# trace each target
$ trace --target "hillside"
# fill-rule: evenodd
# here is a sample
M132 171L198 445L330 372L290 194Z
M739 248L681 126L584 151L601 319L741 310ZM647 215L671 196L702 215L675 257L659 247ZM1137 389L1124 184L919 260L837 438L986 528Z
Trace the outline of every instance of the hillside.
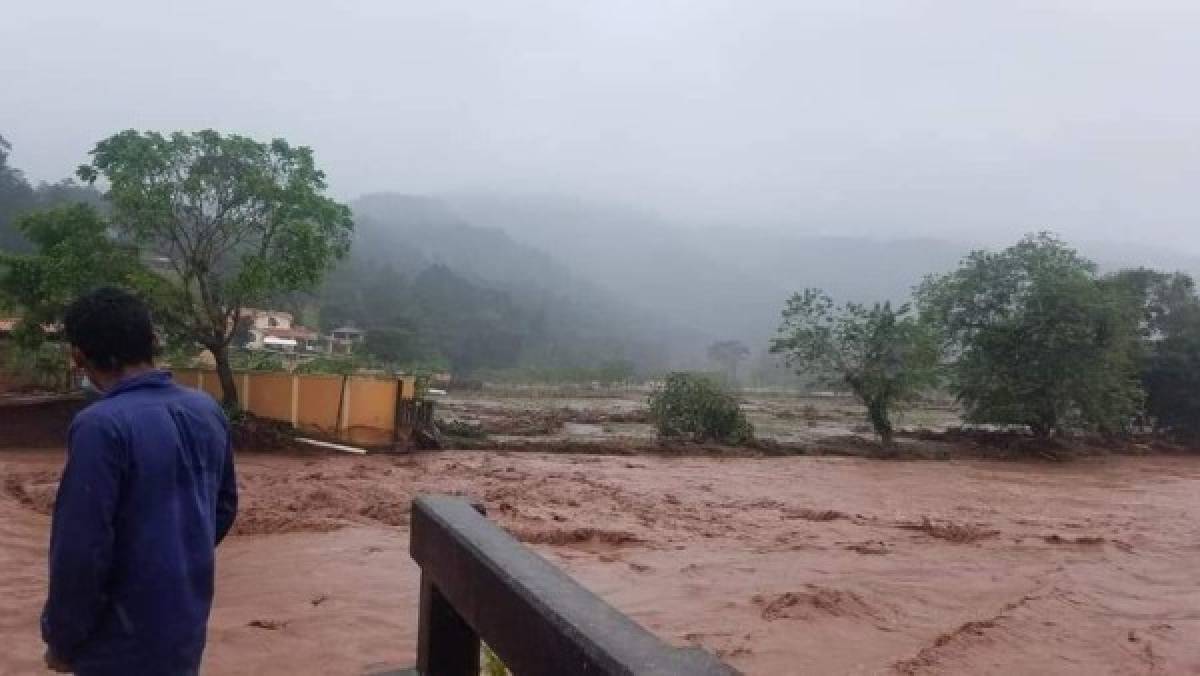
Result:
M457 369L466 372L517 367L597 368L620 363L645 371L668 368L670 336L646 316L626 307L609 293L584 280L546 253L517 241L497 227L480 227L454 214L445 204L435 198L392 194L372 194L353 202L357 229L351 255L332 275L323 290L322 323L354 322L397 342L393 351L399 360L443 356Z
M908 300L913 287L927 275L947 271L972 249L984 247L985 243L926 238L875 239L811 234L802 224L762 226L755 225L686 227L644 211L548 196L474 195L446 196L455 213L477 225L502 229L515 239L544 250L576 274L654 316L669 317L696 335L693 345L726 338L738 338L760 351L775 330L783 303L791 292L810 286L822 287L836 298L863 302ZM1200 259L1150 246L1088 241L1075 243L1081 252L1097 261L1103 271L1141 265L1193 273L1200 272Z

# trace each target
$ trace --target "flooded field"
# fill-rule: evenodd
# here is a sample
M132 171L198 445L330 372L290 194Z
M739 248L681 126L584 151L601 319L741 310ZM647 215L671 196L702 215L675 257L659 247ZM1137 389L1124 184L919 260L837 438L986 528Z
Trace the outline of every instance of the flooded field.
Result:
M568 391L512 389L478 393L456 393L438 400L439 418L472 426L492 440L503 443L517 442L651 440L656 436L646 409L647 389L581 391ZM742 406L760 438L783 443L808 444L849 435L871 436L862 405L848 396L799 396L788 393L751 391L741 394ZM958 410L951 402L919 404L901 412L895 422L900 430L942 430L959 423Z
M235 532L219 550L218 589L204 671L210 674L352 674L414 662L418 570L408 557L408 503L416 493L460 493L484 501L493 520L670 643L702 645L748 674L1193 673L1200 669L1200 579L1195 565L1200 539L1200 457L1095 457L1064 463L969 460L893 461L837 457L677 457L451 451L407 456L239 455L243 508ZM37 673L42 655L36 620L45 591L45 546L61 450L0 450L0 564L7 573L0 587L0 673ZM627 405L606 401L615 413ZM473 400L462 406L497 406Z

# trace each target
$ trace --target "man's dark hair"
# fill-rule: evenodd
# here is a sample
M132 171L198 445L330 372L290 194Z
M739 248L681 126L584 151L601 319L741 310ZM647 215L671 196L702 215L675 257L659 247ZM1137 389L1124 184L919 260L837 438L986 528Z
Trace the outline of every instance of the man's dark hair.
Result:
M117 371L127 366L152 362L154 354L155 338L149 310L145 303L130 293L112 287L103 287L81 296L70 305L65 314L64 327L68 341L82 352L95 368L105 371Z

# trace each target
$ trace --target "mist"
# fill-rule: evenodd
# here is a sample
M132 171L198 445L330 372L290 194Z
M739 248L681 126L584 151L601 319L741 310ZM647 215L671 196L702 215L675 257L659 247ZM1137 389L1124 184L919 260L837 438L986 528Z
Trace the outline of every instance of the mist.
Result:
M0 128L14 145L13 159L35 180L55 180L69 174L96 140L118 129L221 129L261 137L281 136L315 148L335 193L347 199L377 190L420 194L460 192L561 194L646 210L680 225L770 226L795 232L889 237L930 236L1000 243L1030 230L1051 229L1073 239L1161 241L1178 250L1200 251L1194 228L1200 106L1190 78L1200 63L1200 11L1188 2L945 3L736 2L478 3L353 2L167 3L147 1L102 3L26 3L8 8L0 29Z

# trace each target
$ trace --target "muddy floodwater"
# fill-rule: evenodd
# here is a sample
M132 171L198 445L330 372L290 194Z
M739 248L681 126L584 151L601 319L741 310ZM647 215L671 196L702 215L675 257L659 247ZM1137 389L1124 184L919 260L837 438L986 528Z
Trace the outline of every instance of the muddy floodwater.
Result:
M1065 462L893 461L832 457L714 458L613 457L477 451L367 457L240 454L243 511L236 532L220 549L218 588L204 667L207 674L352 674L414 662L418 570L408 557L408 501L419 492L450 492L482 499L498 523L669 643L702 645L748 674L1059 674L1182 674L1200 669L1200 457L1101 457ZM0 588L0 673L37 673L41 663L36 619L45 590L44 552L61 451L0 451L0 566L6 573Z

